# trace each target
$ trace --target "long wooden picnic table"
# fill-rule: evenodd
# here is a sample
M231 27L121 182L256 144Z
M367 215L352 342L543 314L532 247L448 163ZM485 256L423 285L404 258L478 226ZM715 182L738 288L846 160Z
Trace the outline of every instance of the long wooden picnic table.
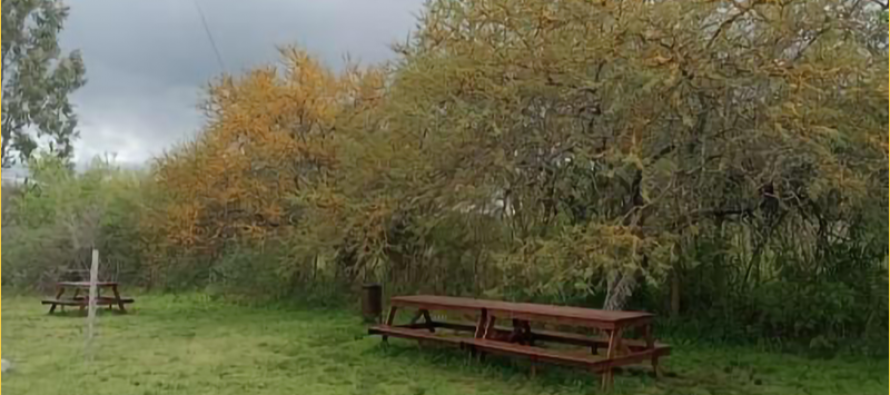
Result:
M385 324L371 327L368 333L381 335L385 341L389 336L454 344L483 356L486 352L526 357L532 360L532 374L537 360L583 366L594 372L601 372L605 390L610 388L613 380L613 367L649 361L658 375L658 358L670 354L670 346L654 342L652 330L653 315L646 312L608 311L566 306L560 306L429 295L393 297ZM593 337L570 333L532 329L532 323L543 323L592 328L605 333L605 338ZM475 315L476 324L432 321L431 311L450 311ZM591 354L568 353L535 346L536 341L572 344L591 348ZM416 313L408 324L394 325L397 311L406 308L416 309ZM473 333L473 337L443 336L435 332L437 328ZM624 340L624 334L633 329L641 329L643 340ZM498 319L512 322L512 327L497 326ZM605 346L605 355L599 355L598 349ZM422 317L425 322L418 322Z

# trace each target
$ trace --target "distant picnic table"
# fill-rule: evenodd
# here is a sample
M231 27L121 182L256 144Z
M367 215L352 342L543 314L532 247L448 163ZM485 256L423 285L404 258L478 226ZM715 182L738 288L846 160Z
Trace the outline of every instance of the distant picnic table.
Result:
M83 290L87 290L87 294L90 287L90 282L86 281L65 281L56 283L57 292L55 298L42 300L42 305L51 305L49 313L53 314L58 306L76 306L83 310L89 305L89 301L88 296L80 294ZM122 313L126 313L125 305L135 302L133 298L122 298L119 291L119 283L104 281L96 283L97 289L97 293L96 306L107 306L111 310L116 305ZM102 289L110 289L114 296L102 296ZM73 289L73 295L69 298L64 298L65 291Z
M535 363L539 361L581 366L595 373L602 373L603 389L610 389L613 382L613 368L649 361L657 377L659 358L670 354L670 346L655 342L652 329L653 315L645 312L609 311L573 307L499 301L443 296L419 295L392 297L389 314L384 324L370 327L369 334L382 336L385 342L389 336L456 345L480 356L490 353L524 357L532 360L532 374L535 375ZM604 333L604 337L585 336L580 334L532 329L532 323L592 328ZM448 311L474 315L476 323L433 321L429 311ZM589 347L591 353L537 347L536 342L550 342ZM408 324L395 325L396 313L403 308L417 310ZM642 339L636 340L625 339L624 335L633 330L641 331ZM454 330L457 334L437 333L438 328ZM499 320L509 322L511 326L497 326ZM473 334L461 336L460 332Z

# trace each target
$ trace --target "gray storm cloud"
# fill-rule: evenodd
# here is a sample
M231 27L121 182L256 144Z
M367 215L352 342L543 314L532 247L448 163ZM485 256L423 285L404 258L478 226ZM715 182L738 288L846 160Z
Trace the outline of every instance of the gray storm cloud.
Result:
M71 13L61 38L64 49L81 49L87 66L88 84L73 96L80 119L81 138L76 145L76 160L80 163L88 162L95 155L114 152L123 164L136 165L193 136L200 127L203 119L196 107L207 82L222 72L201 22L194 0L101 0L77 1L67 0ZM276 45L298 44L321 58L332 67L339 67L346 52L364 63L379 62L393 57L388 45L397 40L403 40L416 24L415 16L421 9L422 0L250 0L198 0L220 52L226 71L234 73L277 60Z

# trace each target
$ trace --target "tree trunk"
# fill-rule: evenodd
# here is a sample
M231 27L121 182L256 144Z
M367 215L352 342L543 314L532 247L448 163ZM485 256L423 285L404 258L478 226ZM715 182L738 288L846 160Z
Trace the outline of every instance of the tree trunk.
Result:
M621 273L610 285L604 305L604 310L623 310L637 285L636 271L629 273Z
M637 275L639 274L639 269L635 269L631 271L620 272L617 277L608 284L608 289L606 299L604 305L604 310L622 310L638 285ZM643 208L645 202L642 196L641 189L643 178L642 171L638 170L631 186L631 195L627 204L625 226L635 226L642 229L646 217ZM644 256L643 266L645 267L647 258Z
M678 317L680 310L680 305L681 287L680 276L677 268L675 267L672 271L670 277L670 307L671 317Z

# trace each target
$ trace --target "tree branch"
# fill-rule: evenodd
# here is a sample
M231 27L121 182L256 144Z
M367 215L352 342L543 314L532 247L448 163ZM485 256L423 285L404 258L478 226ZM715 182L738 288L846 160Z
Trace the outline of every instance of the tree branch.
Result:
M703 217L710 217L721 218L729 216L748 215L752 215L756 206L748 206L750 207L728 208L718 208L693 211L682 216L674 223L674 231L681 230L692 225L693 222Z

